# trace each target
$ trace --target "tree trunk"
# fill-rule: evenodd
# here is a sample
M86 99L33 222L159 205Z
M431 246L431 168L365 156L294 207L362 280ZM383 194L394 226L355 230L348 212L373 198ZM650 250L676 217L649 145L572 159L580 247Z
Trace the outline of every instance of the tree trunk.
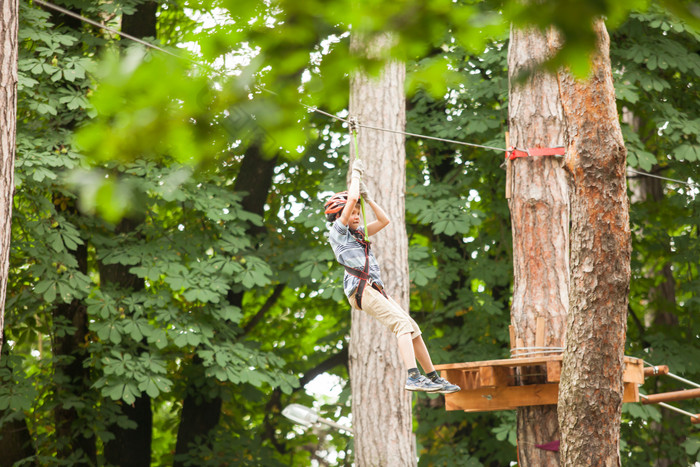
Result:
M400 357L395 337L377 321L359 310L352 310L352 316L349 365L352 396L355 460L360 466L407 466L416 464L415 445L412 429L411 395L403 389L406 376L406 370ZM407 258L408 244L405 226L405 158L404 137L397 134L359 129L359 155L366 167L365 182L376 200L386 211L392 223L374 239L373 248L382 269L382 276L388 293L402 306L408 309L409 297L408 264ZM405 127L405 105L404 90L405 69L404 64L393 62L386 66L379 78L374 79L360 73L352 75L349 110L351 116L358 118L360 123L403 131ZM358 53L373 54L357 37L351 39L351 48ZM379 50L389 42L389 36L385 36L370 46Z
M189 369L187 387L177 436L176 455L184 455L189 452L190 446L197 438L205 440L209 434L218 424L221 417L222 399L219 395L210 398L207 394L212 391L204 376L204 369L201 359L195 356ZM233 190L249 192L242 199L241 204L245 210L260 215L264 215L264 209L272 183L277 158L265 159L259 146L253 144L247 148ZM237 292L229 291L226 298L230 305L242 308L243 298L243 292ZM250 224L246 230L247 234L257 238L265 231L265 227L260 227ZM174 467L184 466L183 462L175 461Z
M87 306L83 300L75 299L68 303L62 303L55 306L52 312L55 327L62 327L67 324L75 328L74 333L53 332L52 350L56 361L54 366L55 398L57 404L54 409L55 433L59 447L56 458L66 459L80 449L86 457L81 465L94 465L96 461L96 441L94 435L87 435L88 431L78 429L85 421L75 406L64 407L63 400L78 399L91 390L90 368L83 365L88 356L85 344L88 332ZM72 253L78 264L78 269L82 274L87 274L88 247L84 242ZM68 208L77 216L76 207L72 204Z
M32 440L24 414L20 413L18 417L14 417L3 422L0 428L0 452L2 455L0 458L0 467L12 467L16 463L36 455ZM4 418L9 416L8 414L9 410L0 410L0 417ZM23 465L37 465L29 463Z
M122 25L121 29L123 32L142 39L149 37L157 38L157 17L158 3L152 0L148 0L138 5L135 12L130 15L122 15Z
M107 427L108 431L112 433L115 438L105 444L104 449L105 460L109 464L120 466L149 466L151 461L151 451L153 416L151 404L151 397L143 392L131 406L122 402L119 407L122 414L137 425L135 429L126 429L116 424ZM135 12L131 15L122 15L122 31L136 37L143 38L156 36L157 10L158 4L152 1L147 1L137 6ZM113 284L125 293L137 292L144 289L145 284L144 280L129 272L130 266L119 264L104 265L100 263L99 267L100 277L103 284ZM139 219L125 218L116 226L115 235L126 234L135 231L141 222ZM141 349L146 350L146 343L136 343Z
M130 429L122 427L116 423L107 427L108 431L113 434L115 438L104 444L104 454L106 462L111 465L122 466L149 466L151 462L151 449L153 417L151 403L151 397L143 392L131 406L120 401L119 408L122 414L136 424L136 428ZM126 295L143 290L145 286L145 280L129 272L130 266L119 264L112 264L106 265L99 263L100 281L105 285L111 284L120 290ZM142 221L126 218L117 225L115 235L132 233ZM147 346L144 342L135 344L141 350L137 352L147 351Z
M526 349L520 352L532 356L553 354L536 352L535 347L562 347L569 302L569 200L567 175L561 159L549 156L514 159L511 163L511 198L509 202L512 224L513 244L514 282L511 317L516 339L512 344ZM510 86L509 95L509 115L510 145L523 149L530 148L563 146L566 128L556 75L540 71L533 73L525 82L519 82L520 74L544 61L549 54L548 37L535 30L523 30L511 28L508 61ZM518 458L523 466L559 466L559 453L540 449L535 446L560 439L556 406L519 407L517 415ZM544 339L536 343L536 330L538 317L544 319ZM545 382L523 376L525 382L532 384Z
M14 169L16 126L18 39L18 0L4 0L0 5L0 349L2 348L4 332L4 309L6 297L6 288L9 271L9 261L12 209L14 189Z
M559 395L559 422L562 436L561 459L565 466L595 465L600 466L620 466L619 446L624 348L626 334L631 252L628 203L625 174L626 154L618 118L609 57L609 38L603 22L599 20L595 24L598 42L589 78L578 82L567 72L558 73L563 106L568 125L569 140L567 150L566 165L571 174L572 194L571 261L571 302Z
M0 411L0 454L0 467L10 467L17 462L36 455L36 451L33 442L23 410L14 410L10 407ZM7 375L3 382L6 386L13 384L13 368L14 364L10 357L10 350L9 346L5 346L0 352L2 355L0 362L0 368L7 371Z

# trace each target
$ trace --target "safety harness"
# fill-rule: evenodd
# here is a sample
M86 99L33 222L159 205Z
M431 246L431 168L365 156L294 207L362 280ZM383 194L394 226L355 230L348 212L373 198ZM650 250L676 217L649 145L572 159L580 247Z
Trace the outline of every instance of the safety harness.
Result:
M362 302L362 296L365 288L368 283L383 295L384 297L388 298L382 287L375 283L373 283L369 274L369 255L370 243L364 239L360 232L350 229L351 233L364 248L365 256L365 264L363 270L352 268L348 266L344 266L347 273L359 279L359 283L355 293L355 297L358 309L362 309L361 300Z

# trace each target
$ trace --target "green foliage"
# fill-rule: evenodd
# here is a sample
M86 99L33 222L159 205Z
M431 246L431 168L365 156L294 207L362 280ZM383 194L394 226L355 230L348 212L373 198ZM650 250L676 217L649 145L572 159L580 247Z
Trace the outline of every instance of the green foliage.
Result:
M158 36L174 50L186 40L196 41L206 64L231 51L243 60L232 78L153 52L127 48L92 27L70 28L40 9L22 3L16 178L6 332L11 348L0 369L0 409L15 419L27 418L40 463L78 463L83 453L56 460L57 448L72 441L57 437L53 412L58 406L76 409L80 422L73 432L95 435L100 457L112 425L131 426L120 407L143 395L150 397L154 413L153 460L159 465L171 463L187 384L194 375L204 380L201 395L222 397L222 416L217 430L180 460L198 465L310 465L312 456L303 447L336 453L349 465L353 446L344 435L300 429L281 416L283 405L293 402L317 406L323 416L334 419L350 416L348 373L342 364L327 370L326 360L347 350L350 314L341 286L342 275L327 244L322 209L324 197L344 183L348 155L342 125L299 107L299 99L338 112L347 106L347 73L359 66L376 73L382 60L364 60L350 52L347 26L371 36L391 30L397 39L387 56L407 60L408 131L503 148L507 117L507 24L559 24L569 44L558 60L584 71L591 15L606 14L613 27L612 54L619 105L633 113L637 123L623 123L630 166L676 178L697 180L699 83L698 38L687 19L679 19L655 6L645 13L627 11L644 3L540 2L535 10L519 2L505 2L498 14L490 2L366 2L342 9L337 2L286 3L222 2L187 4L195 14L214 15L213 7L233 21L205 29L185 13L185 3L160 4ZM511 270L511 234L499 153L408 138L406 211L413 315L421 325L436 363L507 357ZM631 219L634 235L628 354L671 365L672 370L696 381L700 372L696 335L700 288L697 192L684 186L665 182L659 196L632 200ZM414 412L421 465L507 465L515 460L513 412L470 414L443 411L436 398L418 400ZM682 466L698 460L697 436L684 420L653 407L627 404L622 418L624 465L650 465L660 457ZM90 390L83 394L58 393L57 366L73 358L51 346L58 338L78 335L80 322L56 314L58 308L78 303L85 307L87 331L79 347L86 352ZM284 157L277 160L263 215L251 212L246 193L235 188L251 144ZM344 388L338 398L319 401L301 389L299 379L313 376L320 368L337 377ZM82 4L84 14L116 24L120 15L132 11L137 2ZM648 292L665 284L669 273L675 283L673 302ZM661 379L643 388L649 392L679 389ZM276 94L249 87L259 83ZM231 297L241 297L240 306L231 305ZM86 266L77 252L87 250Z

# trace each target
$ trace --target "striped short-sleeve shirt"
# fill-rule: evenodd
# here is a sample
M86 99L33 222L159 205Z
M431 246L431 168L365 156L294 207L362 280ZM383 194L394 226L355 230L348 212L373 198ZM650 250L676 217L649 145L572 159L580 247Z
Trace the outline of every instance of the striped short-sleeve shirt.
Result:
M356 269L363 270L365 265L365 251L364 247L353 235L350 231L349 227L343 224L339 219L337 219L331 226L329 234L329 241L337 260L341 265ZM370 248L369 255L369 274L372 281L383 287L379 265ZM347 273L346 271L344 277L343 286L345 294L349 297L352 295L359 285L359 279Z

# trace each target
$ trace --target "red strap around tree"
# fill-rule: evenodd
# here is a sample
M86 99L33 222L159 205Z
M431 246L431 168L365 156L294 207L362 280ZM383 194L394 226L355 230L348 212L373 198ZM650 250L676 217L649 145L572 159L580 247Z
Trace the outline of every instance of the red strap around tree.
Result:
M506 152L506 159L511 160L518 158L525 157L548 156L564 156L566 147L546 148L530 148L525 150L521 150L511 146Z

